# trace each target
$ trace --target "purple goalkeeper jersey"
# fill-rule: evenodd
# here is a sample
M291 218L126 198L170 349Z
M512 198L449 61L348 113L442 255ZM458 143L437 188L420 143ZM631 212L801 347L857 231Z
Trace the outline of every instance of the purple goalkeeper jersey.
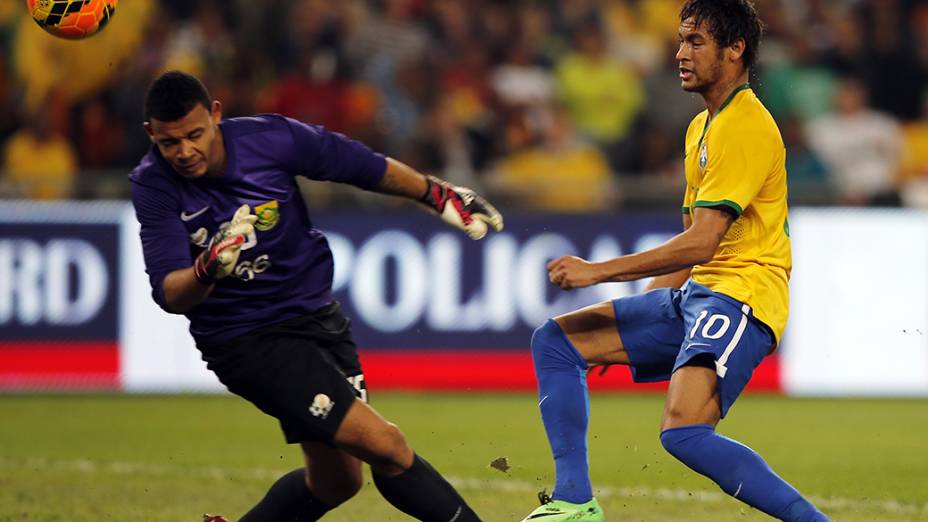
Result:
M313 226L295 178L298 174L311 179L347 183L369 190L380 182L386 170L386 159L361 143L321 128L275 114L223 120L220 125L227 156L226 170L222 177L182 178L164 159L154 145L129 176L146 265L156 303L165 308L163 281L169 272L190 267L213 235L230 221L238 207L247 203L258 217L254 238L247 239L232 275L219 280L207 299L187 312L191 332L199 347L220 344L249 331L312 312L332 301L333 258L325 236Z

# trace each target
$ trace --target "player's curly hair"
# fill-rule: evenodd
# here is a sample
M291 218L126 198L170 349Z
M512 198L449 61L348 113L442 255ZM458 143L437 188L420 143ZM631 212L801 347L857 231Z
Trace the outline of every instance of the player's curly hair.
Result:
M149 121L153 118L164 122L171 122L179 120L185 116L200 103L209 110L211 101L208 91L199 79L192 75L176 70L161 74L150 86L145 97L144 112L145 121Z
M756 61L761 38L764 31L764 24L759 18L751 0L687 0L680 11L680 22L692 18L697 27L705 22L708 31L716 41L720 48L729 46L742 38L746 46L742 56L745 69L751 69Z

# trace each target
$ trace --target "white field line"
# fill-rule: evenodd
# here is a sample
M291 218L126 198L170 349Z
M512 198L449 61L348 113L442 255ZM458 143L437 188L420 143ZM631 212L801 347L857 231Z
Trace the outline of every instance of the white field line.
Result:
M160 476L180 474L213 479L255 479L271 481L290 470L279 468L229 468L205 466L191 466L156 464L137 462L103 462L86 459L60 460L42 458L12 459L0 457L0 468L23 467L34 470L40 469L91 474L133 475L138 474ZM710 504L722 502L729 495L715 491L636 487L604 487L593 488L595 495L600 499L612 497L653 499L666 501L697 502ZM920 504L889 499L858 499L835 497L821 497L809 496L811 501L824 510L878 510L882 512L910 514L928 514L928 503ZM510 479L484 479L448 476L448 480L458 489L476 491L490 490L525 494L533 497L540 487L532 482Z
M691 490L641 487L605 487L594 487L594 493L597 498L638 498L688 502L718 503L730 496L719 491ZM928 513L928 504L909 503L891 499L876 499L868 500L834 497L807 496L815 505L825 510L878 510L882 512L913 514ZM499 491L533 494L539 491L540 487L529 482L514 480L487 480L470 478L448 477L449 481L458 488L464 490L472 490L491 489Z

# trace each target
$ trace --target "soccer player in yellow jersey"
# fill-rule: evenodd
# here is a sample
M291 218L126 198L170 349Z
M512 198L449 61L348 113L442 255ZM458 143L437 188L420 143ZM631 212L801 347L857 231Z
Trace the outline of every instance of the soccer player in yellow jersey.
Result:
M603 521L603 512L592 495L586 443L589 412L585 373L591 366L621 364L629 366L636 382L671 380L661 423L661 441L666 450L687 466L717 483L725 492L774 517L788 521L828 521L824 515L778 475L753 450L714 431L765 356L774 350L784 330L788 312L788 281L791 269L784 145L775 122L747 84L750 69L755 60L763 27L750 0L687 0L680 13L678 62L682 89L700 94L708 107L694 118L686 134L685 166L686 190L683 205L683 232L652 250L595 263L567 255L548 264L550 282L568 290L605 282L621 282L655 276L647 293L590 306L549 320L533 333L532 351L539 388L539 407L555 461L556 481L551 497L542 494L542 505L523 520Z

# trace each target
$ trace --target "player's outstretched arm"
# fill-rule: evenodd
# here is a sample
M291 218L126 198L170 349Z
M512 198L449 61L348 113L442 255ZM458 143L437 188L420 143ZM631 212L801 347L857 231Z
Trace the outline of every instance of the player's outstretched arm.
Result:
M247 237L254 238L254 229L253 225L257 218L246 204L237 210L228 226L215 234L204 251L195 260L193 266L171 272L164 279L163 286L165 302L169 310L176 313L184 313L200 303L209 295L218 280L228 276L233 271Z
M478 240L485 236L490 227L497 232L503 230L503 217L490 203L470 189L456 186L433 176L426 176L399 161L388 157L386 174L375 190L383 193L402 196L419 201L442 218L447 223L465 232L473 239Z
M708 262L713 258L722 239L735 218L732 214L724 210L700 207L694 210L692 226L659 246L652 249L602 262L592 263L574 256L564 256L548 263L549 280L564 289L580 288L603 282L621 282L668 274L679 273L696 265Z

